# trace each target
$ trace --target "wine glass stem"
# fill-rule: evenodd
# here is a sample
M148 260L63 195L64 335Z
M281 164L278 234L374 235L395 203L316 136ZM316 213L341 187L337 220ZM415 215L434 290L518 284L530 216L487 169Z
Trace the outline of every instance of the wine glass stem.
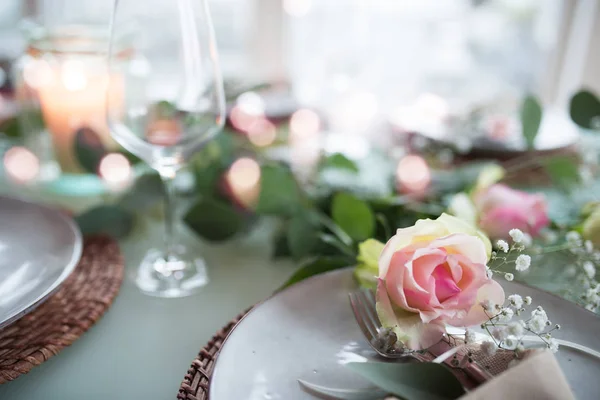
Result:
M168 261L175 253L174 247L176 242L175 235L176 195L174 180L175 180L175 174L165 173L160 175L164 185L165 195L165 207L164 211L165 227L165 235L164 240L165 244L165 259Z

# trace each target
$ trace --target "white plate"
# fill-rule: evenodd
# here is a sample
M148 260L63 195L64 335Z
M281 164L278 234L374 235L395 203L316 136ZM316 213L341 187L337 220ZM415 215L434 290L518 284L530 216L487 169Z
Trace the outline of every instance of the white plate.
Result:
M72 220L65 215L55 210L23 201L0 196L0 328L4 327L31 311L55 291L74 269L81 255L82 247L82 240L80 232Z
M358 389L368 387L368 383L338 363L355 352L368 357L373 356L354 319L348 300L348 293L357 288L349 268L317 276L302 282L274 296L255 308L236 326L226 341L217 360L210 388L210 397L214 400L276 400L315 399L300 389L297 379L302 379L315 384L338 388ZM560 339L569 340L596 349L600 349L600 318L582 308L551 294L513 282L502 282L507 295L514 293L532 296L534 304L542 305L552 319L564 327L554 336ZM598 399L600 395L600 363L595 359L563 347L556 356L575 394L578 399Z

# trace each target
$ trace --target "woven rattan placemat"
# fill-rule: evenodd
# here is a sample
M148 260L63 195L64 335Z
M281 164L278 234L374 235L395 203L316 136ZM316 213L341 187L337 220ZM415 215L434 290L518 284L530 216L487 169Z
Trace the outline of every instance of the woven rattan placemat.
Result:
M6 328L0 330L0 384L13 380L50 358L72 343L93 325L110 306L120 287L123 278L124 262L117 244L114 240L104 237L93 237L85 240L82 256L78 265L59 290L33 311Z
M198 355L193 361L182 382L177 397L180 400L209 400L209 385L216 359L219 351L227 336L235 326L249 310L248 310L228 323L214 335L211 339L200 351Z

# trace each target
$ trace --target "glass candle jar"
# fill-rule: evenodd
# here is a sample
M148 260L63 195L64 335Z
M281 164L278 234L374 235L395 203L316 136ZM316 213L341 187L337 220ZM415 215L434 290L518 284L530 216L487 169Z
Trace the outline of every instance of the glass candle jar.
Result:
M20 108L20 123L26 138L26 143L40 158L42 164L52 164L54 159L58 164L62 173L79 173L83 171L76 155L76 138L79 132L94 132L103 146L108 149L114 149L116 145L111 138L106 121L106 107L107 95L112 97L112 105L122 100L124 95L119 76L108 76L107 71L106 56L108 48L108 34L105 26L66 25L49 29L38 29L32 34L25 52L16 63L14 71L15 95ZM123 62L128 63L131 55L123 45ZM109 78L111 90L107 93Z

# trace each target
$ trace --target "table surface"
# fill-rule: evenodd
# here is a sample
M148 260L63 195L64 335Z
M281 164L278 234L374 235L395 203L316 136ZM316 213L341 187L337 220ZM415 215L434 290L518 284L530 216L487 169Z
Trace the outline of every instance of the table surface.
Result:
M268 236L270 231L268 224L261 224L249 235L218 245L204 243L182 227L180 230L181 241L205 257L210 275L210 283L198 294L182 299L163 299L150 297L140 293L133 282L137 267L146 249L161 243L162 227L159 222L145 220L131 237L120 243L126 262L125 277L120 291L113 304L96 324L72 345L17 380L0 386L0 399L21 400L60 400L83 399L90 400L127 399L162 400L175 398L180 384L194 357L215 332L243 310L267 297L294 272L295 266L291 261L271 261Z

